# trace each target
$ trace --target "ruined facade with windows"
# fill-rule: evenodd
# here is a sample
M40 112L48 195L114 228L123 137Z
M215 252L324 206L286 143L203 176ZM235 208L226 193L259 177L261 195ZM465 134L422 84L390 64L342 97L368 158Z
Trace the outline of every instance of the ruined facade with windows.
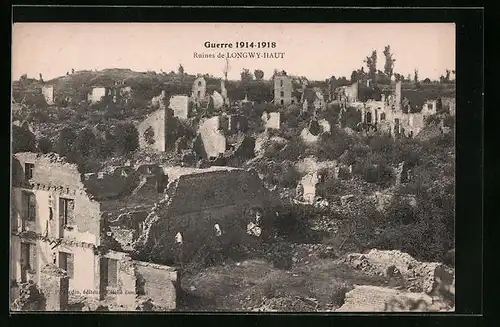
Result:
M179 283L175 266L177 258L175 245L177 233L182 238L183 250L186 254L193 253L203 245L205 239L216 236L233 241L245 233L248 222L253 219L249 210L265 212L275 203L257 175L241 169L226 167L214 167L203 169L176 167L166 167L151 163L132 166L110 167L105 172L81 174L76 165L68 163L56 154L38 154L25 152L13 155L13 182L11 214L11 278L21 283L31 280L38 285L45 285L47 266L56 266L67 277L66 293L70 294L68 306L77 301L102 301L122 310L135 310L140 300L150 299L163 310L175 310ZM155 262L145 262L143 253L153 250L152 257L171 262L170 266L160 265ZM48 283L54 287L64 288L62 276L59 283Z
M168 151L169 148L173 148L175 144L175 140L177 139L177 130L180 125L178 118L174 116L176 112L172 109L168 108L164 108L156 110L145 119L136 126L139 138L139 147L142 149L148 149L160 152Z
M302 93L302 96L300 101L302 104L302 112L305 112L314 114L320 110L326 109L326 103L323 96L322 91L318 88L305 88Z
M420 112L411 113L409 101L402 99L402 93L401 89L402 85L401 81L396 83L394 92L388 95L382 94L380 101L374 100L369 100L362 105L361 112L361 123L365 129L376 129L387 133L394 137L403 136L413 138L424 128L424 117L435 114L437 105L435 100L429 100L425 102Z
M128 203L140 203L145 206L148 198L150 203L162 195L158 191L158 177L153 174L144 174L137 170L125 167L106 173L82 176L75 165L68 163L55 154L16 153L13 158L13 188L11 194L11 279L22 283L31 280L38 285L42 285L47 276L42 273L47 266L57 265L68 277L67 290L55 289L44 290L47 294L55 292L68 293L81 296L87 300L104 301L127 310L136 310L138 295L136 289L136 282L139 277L138 268L149 265L134 259L119 247L111 247L113 236L105 216L108 211L120 211L119 207L110 208L108 204L111 198L128 197ZM169 294L169 300L164 302L159 298L152 299L165 310L175 309L176 301L177 276L174 268L160 267L157 273L168 272L163 274L163 285L153 286ZM55 287L63 287L62 283L50 286Z
M192 102L199 103L205 100L206 94L206 81L204 77L200 76L193 82L191 98Z
M291 77L281 74L274 76L274 104L286 106L291 104L295 102L295 100L292 96L293 86Z

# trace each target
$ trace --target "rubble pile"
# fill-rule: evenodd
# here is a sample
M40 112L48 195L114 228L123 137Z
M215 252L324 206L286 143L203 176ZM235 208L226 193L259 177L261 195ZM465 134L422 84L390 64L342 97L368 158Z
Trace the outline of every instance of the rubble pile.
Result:
M454 294L454 270L439 263L420 262L408 254L396 250L388 251L382 251L374 249L366 254L353 253L344 257L342 261L360 270L369 275L376 275L390 277L396 274L401 275L407 282L410 291L417 292L421 291L432 295L442 292L448 292Z
M44 296L35 283L31 280L28 282L19 284L19 297L14 300L11 307L13 311L37 311L44 310L44 304L45 300Z
M310 261L319 259L320 258L336 258L336 253L333 247L328 245L322 244L291 244L292 252L292 261L297 264L298 263L303 263L308 264Z
M355 287L352 291L346 293L345 303L336 311L341 312L394 312L417 311L442 311L449 309L443 303L434 301L430 296L424 293L416 293L400 291L388 288L376 286L363 285Z
M136 300L137 305L136 307L136 311L166 311L162 307L158 305L151 299L150 298L138 297Z
M269 299L267 298L264 299L260 306L253 308L246 308L255 312L313 312L318 310L318 301L313 298L309 298L298 296L291 297L274 297Z
M316 219L312 221L312 224L311 229L319 231L323 231L332 233L336 234L341 230L342 226L342 221L326 216L321 216Z

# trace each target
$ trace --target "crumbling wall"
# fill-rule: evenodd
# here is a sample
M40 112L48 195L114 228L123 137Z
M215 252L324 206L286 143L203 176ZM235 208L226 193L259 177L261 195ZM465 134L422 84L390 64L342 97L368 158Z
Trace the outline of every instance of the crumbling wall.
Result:
M193 82L192 91L192 95L191 97L193 101L198 102L199 102L205 99L206 93L206 81L203 77L199 77Z
M69 279L67 273L53 264L47 264L42 268L41 273L42 276L41 281L40 288L45 297L45 304L46 302L45 311L63 311L68 308L69 292Z
M69 187L83 189L83 186L77 165L69 163L62 157L55 153L43 154L27 152L14 154L14 160L17 160L16 167L20 167L23 171L14 172L13 177L13 183L18 184L23 182L25 172L24 170L26 162L34 164L33 175L32 180L37 182L64 188Z
M454 280L455 278L453 269L448 268L439 263L427 262L420 262L408 254L397 250L387 251L383 251L374 249L365 254L353 253L346 256L343 261L355 268L360 269L366 274L391 277L397 274L401 275L408 282L408 287L427 294L435 295L444 291L454 294Z
M145 228L137 243L138 247L159 245L162 258L176 256L175 236L178 232L182 234L187 253L194 251L204 245L207 237L214 237L215 233L214 228L215 224L219 224L222 234L230 238L245 234L247 222L246 217L249 208L257 207L264 209L271 207L269 192L262 185L260 179L249 172L241 170L219 171L182 176L169 186L169 198L162 201L150 214L145 222Z
M165 109L165 102L166 94L165 90L162 90L160 94L161 95L156 96L151 99L151 104L153 108L158 109Z
M162 152L166 151L166 134L165 136L166 128L165 124L166 118L166 110L160 109L151 114L143 121L136 126L138 132L139 138L139 147L145 149L151 149Z
M433 304L432 298L426 294L420 293L416 293L404 292L393 289L376 286L361 285L356 287L346 294L345 303L336 311L341 312L394 312L417 311L439 311L440 308L436 308Z
M347 101L350 102L354 102L358 100L358 90L359 86L358 82L356 82L349 86L346 86L344 90L345 90L345 96L347 97Z
M101 101L106 95L106 88L102 87L95 87L97 88L92 88L92 89L87 98L89 102L93 103L97 103Z
M189 110L188 112L189 105L188 107L189 98L188 96L180 95L176 95L171 97L169 102L169 106L173 111L174 118L175 117L177 117L181 119L188 119L189 117Z
M175 310L177 305L177 290L179 285L177 273L174 267L165 266L139 261L134 261L135 273L137 280L137 295L152 300L154 304L165 310Z
M125 309L131 311L135 310L136 304L135 300L136 296L136 284L135 267L134 262L128 254L121 252L110 251L102 257L118 260L117 270L117 286L113 287L107 286L106 293L104 300L115 304Z
M262 116L262 118L264 125L266 129L280 129L280 113L278 112L272 112L270 113L264 112Z
M52 237L68 237L77 241L98 244L99 240L100 225L99 220L100 212L99 203L90 198L82 181L76 165L68 163L55 154L44 155L31 153L19 153L14 156L19 164L15 166L24 168L26 163L34 164L33 173L33 178L29 180L29 186L22 180L14 180L13 197L13 218L17 223L17 227L22 227L22 219L24 214L21 210L23 206L23 189L14 186L23 185L33 193L35 198L35 220L32 224L31 230L36 233ZM59 217L61 213L59 207L62 199L73 200L74 206L68 228L63 228ZM17 172L16 177L24 176Z
M220 122L220 118L218 116L203 120L200 124L198 131L200 135L203 142L204 150L208 158L212 157L216 157L222 154L226 151L226 138L224 134L220 131L221 126Z
M215 109L220 109L224 104L224 99L221 94L216 91L214 91L211 97L212 97L213 105Z
M244 170L235 169L227 171L222 170L208 171L203 173L197 174L184 175L180 177L177 184L175 197L171 199L171 203L169 209L169 214L176 215L193 212L199 212L203 210L246 201L262 201L267 199L268 192L263 186L261 180L257 177Z

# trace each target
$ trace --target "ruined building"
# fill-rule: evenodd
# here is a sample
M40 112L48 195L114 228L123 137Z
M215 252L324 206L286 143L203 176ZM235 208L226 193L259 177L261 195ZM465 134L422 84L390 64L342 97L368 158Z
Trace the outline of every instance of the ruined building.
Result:
M205 100L206 92L206 81L204 77L198 77L193 83L192 89L191 100L196 103L199 103Z
M163 108L157 110L152 113L144 120L136 126L139 137L139 147L142 149L149 149L160 152L165 152L174 147L175 142L177 138L177 132L180 125L179 120L174 115L174 110L167 108ZM178 114L181 110L177 110Z
M276 75L274 78L274 103L277 105L289 105L295 102L292 97L293 86L292 84L292 80L289 76L283 75Z
M229 150L238 148L241 142L243 142L243 134L240 138L236 137L235 142L230 141L236 136L246 132L248 128L248 123L245 116L237 114L227 115L223 114L209 118L202 119L199 125L198 131L199 139L201 143L200 146L204 149L196 149L198 153L203 153L202 157L209 158L215 158L226 155Z
M228 242L243 241L247 224L255 221L252 212L273 210L274 199L256 174L241 169L226 167L212 167L205 169L160 166L155 164L145 164L133 166L111 167L105 172L80 174L76 165L68 163L55 154L18 153L13 156L13 186L11 204L11 278L19 282L30 280L42 287L42 292L49 294L59 292L71 295L67 302L74 302L72 294L85 301L100 301L127 310L135 310L140 300L149 299L165 311L175 309L179 283L176 268L156 263L178 262L181 249L185 259L195 253L214 235ZM61 275L49 266L55 265L65 272ZM48 271L53 271L50 283L45 283Z
M163 197L164 175L150 166L134 168L130 167L118 167L106 173L81 175L76 165L68 163L55 154L16 153L13 158L12 166L11 219L11 279L21 282L31 280L42 287L42 292L48 295L50 301L58 301L65 295L75 296L86 301L102 301L126 310L135 310L140 296L146 296L164 310L171 310L176 308L177 273L175 268L134 260L119 244L115 238L126 239L121 233L114 234L110 226L118 221L125 225L134 226L137 213L153 205L156 200ZM67 285L63 279L50 279L54 282L47 283L49 266L57 265L68 276ZM65 311L64 303L47 304L49 308L57 307ZM49 296L56 293L60 294L61 298Z
M94 104L99 102L102 101L107 94L107 91L105 87L94 87L88 95L88 99L87 97L88 102L92 103Z
M319 110L326 108L326 103L324 99L323 95L320 89L316 88L305 88L302 94L301 100L302 106L302 111L314 114Z
M361 109L362 123L365 128L374 128L388 133L394 137L400 136L413 137L417 135L424 127L424 118L429 115L436 114L436 101L430 100L426 101L423 106L421 112L415 113L410 113L409 102L402 99L401 90L402 83L400 81L396 83L395 90L392 94L388 95L382 94L380 101L372 100L368 100Z
M355 82L355 83L346 86L342 86L335 89L334 99L345 106L348 104L352 104L358 102L360 97L359 96L359 91L360 87L359 82Z
M192 255L206 243L208 239L216 236L214 228L217 224L218 233L222 234L221 242L244 242L243 237L246 231L247 224L253 221L252 212L258 211L267 213L265 217L270 217L269 213L273 213L274 205L276 200L264 186L257 175L243 169L213 166L205 169L173 167L164 167L163 171L168 178L168 183L165 200L159 202L154 211L143 222L143 233L135 242L136 247L141 246L146 249L156 248L156 252L161 253L162 257L175 257L175 251L176 235L181 235L184 253L187 258Z

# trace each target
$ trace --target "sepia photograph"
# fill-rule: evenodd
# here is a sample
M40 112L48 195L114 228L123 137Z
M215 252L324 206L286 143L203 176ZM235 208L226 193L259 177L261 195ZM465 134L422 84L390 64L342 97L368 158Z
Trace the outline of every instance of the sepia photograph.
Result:
M12 30L10 242L10 311L121 312L340 312L455 312L455 206L456 26L452 23L45 23L13 23Z

